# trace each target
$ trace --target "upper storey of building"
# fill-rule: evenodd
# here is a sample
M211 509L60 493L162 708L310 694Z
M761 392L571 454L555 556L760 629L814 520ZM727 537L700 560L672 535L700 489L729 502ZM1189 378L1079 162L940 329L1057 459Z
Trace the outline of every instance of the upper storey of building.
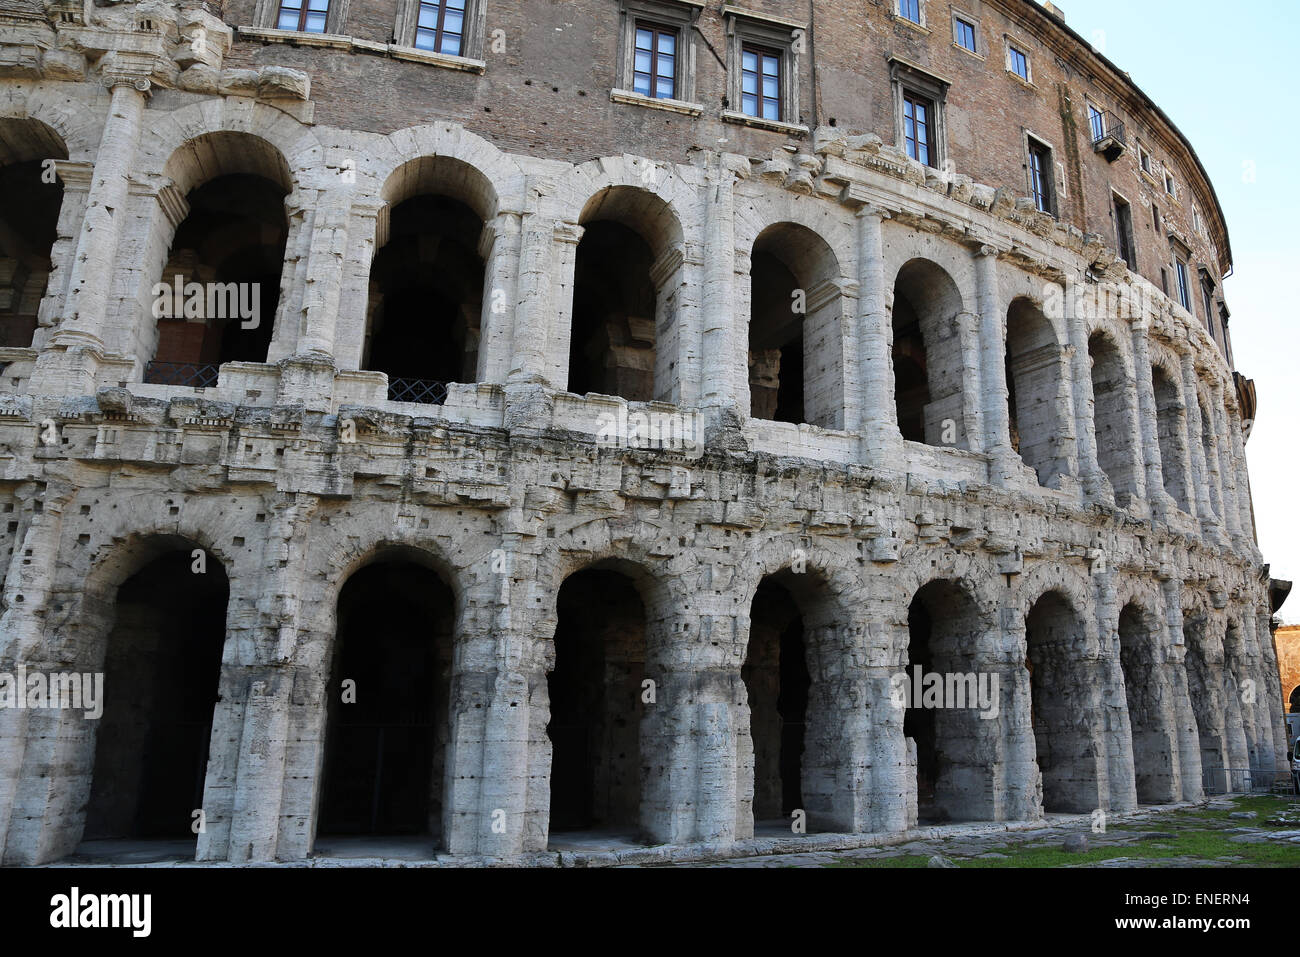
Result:
M808 139L820 125L878 137L942 177L964 176L1032 199L1040 209L1106 241L1139 273L1198 318L1232 364L1221 278L1232 268L1228 232L1213 186L1189 142L1168 118L1121 70L1070 28L1057 8L1023 0L736 0L377 0L362 5L340 0L230 0L222 15L237 33L226 66L292 66L311 73L316 123L386 133L432 118L455 120L506 150L576 163L627 152L680 163L699 148L761 157Z

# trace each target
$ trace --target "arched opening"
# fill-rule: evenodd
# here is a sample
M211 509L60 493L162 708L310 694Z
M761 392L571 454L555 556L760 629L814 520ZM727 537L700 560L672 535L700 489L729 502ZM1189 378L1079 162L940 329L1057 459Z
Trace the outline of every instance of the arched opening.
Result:
M750 710L750 735L753 753L753 796L752 811L754 823L788 831L791 813L805 807L802 792L802 759L810 680L807 665L803 617L793 596L778 576L769 576L761 582L753 600L749 642L742 673Z
M1295 714L1300 713L1300 686L1297 686L1291 693L1289 697L1289 712Z
M904 736L915 741L917 758L916 786L919 823L923 825L966 820L988 820L993 818L993 784L984 752L990 724L980 717L998 713L1000 688L979 664L983 632L977 606L966 591L953 581L933 581L918 590L910 605L908 617L909 640L905 690Z
M330 684L327 690L325 752L316 847L333 851L347 844L339 837L409 836L422 844L442 842L444 762L449 728L449 704L455 601L451 587L417 555L395 550L352 574L340 591Z
M205 387L216 385L218 365L231 361L266 362L273 333L288 234L285 198L293 188L287 162L273 146L250 134L218 131L187 142L169 159L165 172L185 195L186 216L171 238L168 257L158 285L149 291L154 316L158 317L156 349L146 371L147 382Z
M448 382L478 382L480 371L479 353L486 269L479 247L486 221L495 213L495 193L485 176L465 163L446 157L426 157L404 165L391 175L381 194L386 201L377 224L377 252L371 264L366 338L361 367L389 375L389 400L440 404L446 399Z
M1157 418L1157 432L1164 490L1184 512L1189 511L1189 488L1185 469L1186 455L1184 416L1184 408L1179 390L1171 376L1159 365L1152 365L1152 376Z
M1203 783L1207 793L1225 793L1230 787L1225 711L1222 682L1219 675L1224 663L1222 640L1211 635L1210 622L1205 613L1194 608L1184 610L1183 627L1188 690L1199 736Z
M607 566L596 566L569 575L557 596L557 626L555 634L555 665L548 679L551 718L547 731L552 750L550 781L550 829L553 847L562 832L598 830L630 840L639 840L642 828L642 684L646 659L646 610L637 587L628 576Z
M752 417L836 429L844 428L843 393L842 294L837 260L828 244L809 228L791 223L779 223L768 227L756 238L751 257L751 311L749 329L749 370Z
M95 730L93 773L83 835L84 840L165 839L193 843L195 812L202 809L214 710L218 699L229 590L225 569L209 554L198 560L188 544L175 543L141 568L117 589L114 617L103 665L104 710Z
M939 446L968 448L963 410L963 365L960 330L956 320L962 309L962 299L956 284L942 268L926 260L914 259L902 267L896 279L892 313L895 398L899 426L904 439Z
M681 247L682 231L670 207L659 197L638 187L616 186L601 191L587 203L579 219L584 231L576 252L569 362L568 391L579 394L594 393L617 396L632 401L676 401L678 396L676 361L678 332L676 322L684 261L673 252Z
M1105 333L1097 332L1090 337L1088 345L1093 399L1092 420L1098 464L1109 480L1120 505L1126 504L1136 492L1136 458L1133 453L1133 401L1136 396L1135 386L1126 371L1123 358L1113 339Z
M1172 750L1174 744L1167 712L1169 693L1165 682L1161 680L1161 665L1157 650L1158 622L1137 604L1129 602L1121 611L1118 622L1121 667L1130 721L1137 799L1142 804L1164 804L1178 799L1173 777Z
M51 251L55 241L64 188L55 173L52 161L69 157L61 138L51 128L34 119L0 118L0 347L30 348L37 327L39 306L45 294L51 269Z
M1215 422L1210 416L1206 404L1199 394L1195 398L1198 403L1201 421L1201 440L1206 466L1206 480L1212 490L1209 498L1214 517L1220 521L1223 517L1223 507L1216 485L1210 477L1218 471L1219 465L1217 454L1217 438L1215 434Z
M1032 725L1038 765L1043 779L1043 810L1050 813L1083 813L1098 808L1097 754L1088 729L1092 723L1087 683L1081 676L1086 642L1083 624L1073 606L1059 593L1052 590L1039 598L1026 617L1027 667L1030 673Z
M1063 388L1063 351L1052 326L1041 310L1028 299L1018 297L1009 307L1007 322L1006 374L1009 393L1009 415L1011 442L1025 464L1034 470L1041 486L1057 487L1060 475L1070 472L1065 439L1069 432Z

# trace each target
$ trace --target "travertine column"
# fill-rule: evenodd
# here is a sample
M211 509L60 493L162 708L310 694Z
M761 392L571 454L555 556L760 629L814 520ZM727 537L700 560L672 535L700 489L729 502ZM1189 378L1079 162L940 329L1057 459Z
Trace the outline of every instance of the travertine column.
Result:
M1232 449L1229 427L1221 383L1216 379L1211 382L1210 388L1211 414L1213 418L1215 442L1219 468L1222 515L1227 534L1239 548L1243 545L1236 485L1236 470L1232 461Z
M1184 407L1184 418L1187 435L1186 441L1191 467L1188 496L1193 515L1201 520L1203 528L1213 524L1214 513L1212 508L1207 477L1207 465L1202 435L1202 425L1196 385L1197 379L1194 360L1189 348L1182 346L1179 350L1180 366Z
M1244 448L1244 441L1241 422L1238 412L1234 408L1228 412L1228 430L1232 451L1232 458L1236 481L1239 522L1242 534L1242 545L1249 551L1255 551L1257 547L1257 537L1254 520L1249 475Z
M554 224L537 213L527 213L522 218L520 245L519 270L514 309L515 317L508 381L512 383L545 383L546 349L551 337L552 273L557 247Z
M513 346L513 331L521 222L521 216L511 212L501 212L484 225L478 245L478 252L485 265L479 344L477 376L480 382L503 384L509 372Z
M74 254L77 246L93 178L94 166L90 163L56 159L55 166L63 191L56 232L56 239L50 251L51 270L48 277L45 294L38 308L38 324L31 346L38 350L43 349L64 310L68 284L75 259Z
M1086 319L1080 315L1070 296L1066 296L1066 321L1071 349L1071 393L1074 410L1077 439L1078 476L1085 496L1092 501L1114 504L1114 494L1109 481L1099 465L1097 452L1095 422L1095 397L1093 393L1091 368L1092 362L1088 347L1088 333Z
M1166 578L1160 582L1168 641L1167 673L1172 694L1176 736L1178 777L1183 801L1199 801L1202 796L1202 765L1198 724L1191 701L1186 660L1186 649L1183 631L1183 615L1181 607L1182 581L1172 578Z
M347 253L340 288L339 305L334 330L333 355L339 369L354 370L361 368L370 303L370 271L375 252L378 218L382 205L374 202L357 202L352 205L348 231Z
M720 160L719 168L711 171L705 187L709 194L706 211L707 219L703 296L701 310L700 361L701 365L700 406L708 408L736 408L738 403L737 377L743 370L735 367L730 342L738 334L734 320L733 289L736 278L734 212L734 190L735 174Z
M961 312L953 320L958 335L962 357L962 400L963 432L968 450L977 453L984 451L984 411L981 400L980 361L980 320L978 315L968 312Z
M307 275L301 312L301 322L295 352L332 356L344 273L344 265L349 243L349 227L352 216L350 203L337 201L315 210L308 242Z
M894 378L891 353L892 333L887 307L887 290L885 280L882 223L890 214L876 206L864 205L856 213L859 257L859 306L858 329L859 357L859 382L862 392L860 429L865 463L877 467L897 467L902 444L894 398Z
M1144 315L1131 319L1130 329L1134 355L1135 375L1148 500L1152 507L1153 513L1159 516L1166 516L1175 510L1176 506L1164 487L1151 361L1147 338L1149 326Z
M1026 666L1027 643L1025 618L1018 607L1004 606L998 610L1001 655L1006 665L1000 679L1001 691L1000 721L1003 735L1003 759L1000 771L1000 782L1005 793L1003 800L1003 820L1034 820L1042 817L1042 776L1037 762L1036 745L1033 729L1031 676Z
M980 321L980 380L982 384L984 433L983 446L989 457L989 480L992 484L1005 486L1011 483L1020 470L1020 460L1011 446L1009 426L1009 392L1006 378L1005 355L1006 350L1005 319L998 283L998 249L985 244L976 251L977 296Z
M97 156L85 214L73 261L65 305L65 319L51 339L51 345L57 347L88 346L97 349L103 349L103 326L129 186L129 176L133 165L150 83L143 77L111 76L104 81L112 88L111 104Z

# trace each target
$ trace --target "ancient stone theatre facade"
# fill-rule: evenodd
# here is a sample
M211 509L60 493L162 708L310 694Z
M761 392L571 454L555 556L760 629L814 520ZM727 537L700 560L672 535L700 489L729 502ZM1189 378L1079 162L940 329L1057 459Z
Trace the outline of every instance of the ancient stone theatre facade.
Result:
M0 701L0 861L53 862L98 839L192 838L196 861L302 861L341 838L406 837L430 859L540 861L573 830L649 846L744 849L757 833L895 834L926 823L1006 821L1188 801L1285 766L1279 678L1244 451L1256 394L1234 367L1222 280L1233 264L1226 223L1205 168L1171 119L1051 7L1022 0L292 0L0 0L0 674L103 677L103 715L13 694ZM985 708L927 708L896 683L918 669L991 689Z

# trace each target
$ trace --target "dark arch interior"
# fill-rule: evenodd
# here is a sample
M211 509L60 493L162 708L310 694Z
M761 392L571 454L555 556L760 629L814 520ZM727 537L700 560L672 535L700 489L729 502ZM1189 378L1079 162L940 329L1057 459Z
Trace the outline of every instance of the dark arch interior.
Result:
M62 201L63 187L59 181L45 182L41 159L0 166L0 347L31 347L37 324L39 304L45 292L51 267L50 252L56 238L57 222Z
M214 709L218 699L229 585L223 568L209 554L204 572L196 574L191 550L175 550L152 561L119 587L104 667L104 711L96 732L94 771L84 833L86 840L113 838L192 838L193 812L201 808Z
M630 401L649 401L655 399L656 288L650 273L654 258L650 245L634 230L610 219L587 222L576 256L568 391L578 394L594 393L619 396Z
M340 592L334 664L328 690L326 752L318 835L441 835L443 767L447 736L454 609L454 594L435 571L415 562L394 559L374 563L353 574ZM345 698L349 687L355 690L351 702Z
M761 237L754 249L751 262L751 316L749 332L749 354L751 401L751 415L756 418L799 424L807 421L805 403L804 312L796 311L795 291L801 289L806 303L807 288L774 250L774 244Z
M1084 636L1081 622L1071 606L1058 592L1048 592L1036 602L1026 618L1027 665L1031 680L1031 715L1038 763L1043 783L1043 809L1050 813L1085 813L1096 808L1097 793L1095 760L1087 731L1088 691L1077 675Z
M1189 510L1189 485L1183 466L1186 449L1184 424L1185 412L1178 388L1168 373L1159 365L1152 365L1152 377L1157 419L1157 438L1161 457L1162 477L1164 489L1184 512Z
M904 439L917 442L925 442L925 412L930 400L926 352L918 316L907 296L896 292L893 310L893 355L896 407L900 430Z
M149 380L184 385L190 372L170 364L219 364L232 361L266 362L273 331L288 232L283 187L261 176L239 173L217 177L191 191L187 199L191 210L176 231L162 281L173 291L178 277L184 290L189 283L199 283L205 291L199 299L184 291L179 303L171 292L158 322L159 339ZM208 294L213 284L233 284L239 299L212 298Z
M1171 743L1159 721L1162 692L1156 673L1154 624L1143 610L1135 604L1128 604L1122 609L1118 622L1121 666L1131 727L1137 798L1142 804L1160 804L1176 799L1172 785L1172 767L1169 755Z
M761 581L752 605L750 638L742 674L750 707L750 730L754 756L753 818L756 822L781 820L787 827L791 813L805 807L802 790L802 760L810 682L806 658L803 617L793 595L778 577L770 576Z
M392 379L428 380L443 383L476 381L485 268L477 249L484 222L469 206L443 195L422 195L403 201L391 211L388 242L375 256L371 271L370 320L366 368L386 373Z
M922 825L961 820L978 820L991 818L991 784L987 768L980 756L985 733L992 726L979 716L984 709L1000 708L1000 700L990 697L995 690L985 671L977 666L980 623L976 605L955 581L932 581L917 591L908 612L909 641L905 691L904 735L916 742L918 818ZM926 676L935 675L943 684L928 684ZM917 688L918 667L921 681Z
M642 682L645 668L645 608L636 587L624 573L599 567L578 572L565 580L557 599L556 660L548 679L551 714L548 732L552 747L550 827L551 833L592 828L636 829L640 827Z

